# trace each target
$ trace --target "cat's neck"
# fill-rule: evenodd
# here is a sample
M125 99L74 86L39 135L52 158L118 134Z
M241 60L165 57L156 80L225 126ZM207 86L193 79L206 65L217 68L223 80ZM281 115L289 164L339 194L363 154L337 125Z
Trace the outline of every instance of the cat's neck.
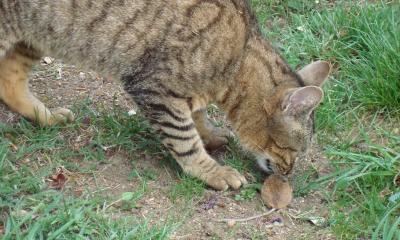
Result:
M267 122L270 116L266 109L266 99L270 104L278 106L281 93L286 89L297 86L296 76L286 63L270 44L265 40L258 36L251 38L247 44L240 66L229 87L225 87L216 95L217 104L223 109L236 132L240 135L245 135L251 132L261 131L264 129L255 129L258 127L262 128Z
M224 86L216 95L217 103L225 112L229 120L233 122L239 117L245 114L249 113L249 111L244 109L249 107L256 108L261 108L263 100L267 97L269 92L271 92L273 85L270 81L270 76L269 66L271 66L270 59L268 55L268 51L273 51L268 49L268 46L262 45L259 38L253 37L247 42L241 61L235 74L230 82L229 86Z

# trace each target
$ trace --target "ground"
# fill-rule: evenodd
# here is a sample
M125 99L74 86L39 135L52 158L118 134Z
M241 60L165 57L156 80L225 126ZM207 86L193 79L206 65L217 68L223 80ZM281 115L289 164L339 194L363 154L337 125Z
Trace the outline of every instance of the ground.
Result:
M293 67L297 68L315 59L323 59L332 63L334 70L325 89L325 100L317 112L317 137L306 161L297 163L295 173L291 177L295 198L288 208L245 222L219 222L226 218L242 219L268 212L268 208L262 202L258 191L264 177L254 165L254 160L243 151L234 138L227 147L211 154L220 161L235 167L252 183L238 191L216 192L197 180L183 174L172 158L161 145L145 120L133 111L136 107L122 89L118 81L54 59L46 58L34 69L31 78L32 91L51 108L67 107L73 110L77 118L75 122L62 126L42 128L27 121L0 104L0 237L7 239L262 239L400 239L400 176L400 133L400 85L398 77L400 70L399 21L395 17L400 12L398 3L393 1L379 3L354 1L311 1L302 3L295 1L256 1L252 2L259 18L262 31L272 40ZM229 127L216 106L210 106L209 113L219 127Z
M113 205L108 209L107 213L112 219L132 215L140 219L156 222L164 222L171 218L175 221L181 222L179 227L171 233L171 239L206 239L210 238L229 239L248 239L270 237L270 239L291 239L300 237L306 239L311 236L328 239L333 235L324 227L314 225L307 217L321 217L326 218L328 212L324 208L325 197L317 192L301 197L296 197L288 209L244 223L238 223L233 226L216 221L225 218L241 218L250 217L268 211L262 202L259 192L245 200L235 200L235 196L240 195L240 191L219 192L200 186L201 190L196 192L184 189L180 190L178 185L188 177L179 177L179 170L175 167L159 163L164 160L152 155L115 147L103 146L105 155L101 162L84 162L81 158L71 159L65 158L58 160L53 169L57 175L57 168L63 168L63 174L68 178L68 182L63 187L67 194L77 195L81 197L98 191L105 198L104 202L118 200L123 193L130 192L136 192L145 185L146 190L135 203L135 208L121 210L121 205ZM50 108L60 106L71 107L90 98L91 102L85 106L90 109L113 109L117 103L120 111L127 112L136 108L121 88L120 82L100 77L93 73L87 72L75 67L62 64L59 60L48 64L43 63L35 69L32 77L31 86L36 95L46 103ZM76 150L90 144L91 132L75 132L71 135L66 128L59 133L71 140L67 148ZM19 123L21 116L6 110L5 105L1 105L1 121L8 123ZM81 170L88 168L91 170L75 171L63 166L63 161L75 161ZM304 169L315 165L311 161L298 167L294 178L303 173ZM150 179L145 181L131 176L134 170L142 173ZM26 160L21 160L34 169L38 168L37 164ZM213 155L223 161L225 151L221 151ZM322 157L314 155L314 162L320 163ZM184 188L190 188L193 180L189 179ZM282 219L282 224L274 225L273 220ZM87 121L87 118L81 118L76 121ZM248 177L251 181L255 177ZM45 159L44 165L48 164Z

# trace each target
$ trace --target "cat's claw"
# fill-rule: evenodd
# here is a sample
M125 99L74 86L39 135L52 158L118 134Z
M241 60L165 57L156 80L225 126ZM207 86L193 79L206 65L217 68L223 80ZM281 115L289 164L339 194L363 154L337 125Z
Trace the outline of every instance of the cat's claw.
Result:
M207 184L213 188L217 190L221 190L223 191L228 189L229 188L235 189L235 190L240 188L243 185L247 184L247 181L245 177L241 175L238 171L228 166L220 166L214 173L213 171L213 175L207 179Z

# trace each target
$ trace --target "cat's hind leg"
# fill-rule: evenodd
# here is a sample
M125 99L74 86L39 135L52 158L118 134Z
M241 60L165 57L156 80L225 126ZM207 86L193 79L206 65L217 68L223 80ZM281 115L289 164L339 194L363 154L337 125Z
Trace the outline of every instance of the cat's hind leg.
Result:
M3 58L0 58L0 99L4 101L11 109L32 120L37 122L41 125L51 125L62 122L72 121L74 117L71 111L61 108L51 112L46 106L31 93L29 89L28 79L28 75L32 67L40 58L39 52L32 48L22 43L18 43L13 49L7 52Z
M212 122L208 118L206 109L202 109L191 113L196 126L196 128L200 135L207 150L215 150L219 148L228 143L228 138L234 135L227 129L219 128L214 126Z

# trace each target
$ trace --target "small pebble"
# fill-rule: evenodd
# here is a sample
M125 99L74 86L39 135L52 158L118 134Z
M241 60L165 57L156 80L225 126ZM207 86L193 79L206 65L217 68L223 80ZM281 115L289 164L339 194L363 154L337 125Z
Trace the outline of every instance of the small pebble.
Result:
M79 77L81 80L85 80L86 76L87 75L83 72L81 72L79 73Z
M128 116L132 116L136 115L137 111L136 113L136 110L132 109L133 110L128 111Z
M228 227L232 228L236 223L236 221L235 220L231 220L227 222Z
M54 59L50 57L44 57L43 59L43 63L47 65L51 64L52 63Z

